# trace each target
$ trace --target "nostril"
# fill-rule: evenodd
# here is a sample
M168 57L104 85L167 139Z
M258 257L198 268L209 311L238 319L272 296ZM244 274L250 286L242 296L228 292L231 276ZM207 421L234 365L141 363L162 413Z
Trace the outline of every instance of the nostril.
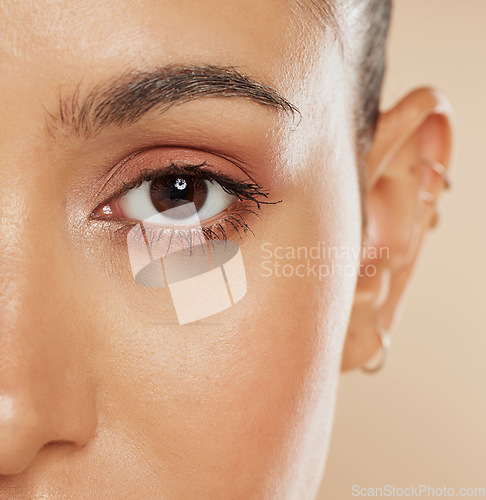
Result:
M0 394L0 476L19 474L29 467L41 450L45 450L49 454L58 454L70 449L74 449L85 446L91 439L95 433L97 425L97 414L95 401L91 393L73 392L77 398L74 405L72 398L59 396L53 397L49 401L45 400L38 402L32 393L20 392L13 396Z
M7 463L0 462L0 481L3 476L12 476L20 474L24 471L31 462L33 457L27 461L23 461L19 460L17 461L12 461L12 460Z
M35 457L38 451L42 446L42 435L43 427L38 414L30 410L19 402L9 396L1 395L0 398L0 475L13 475L22 472L31 462Z
M21 436L17 433L13 432L5 439L2 438L2 445L0 451L0 477L3 475L14 475L23 472L29 465L35 457L39 447L35 445L27 435ZM2 428L2 434L4 432Z

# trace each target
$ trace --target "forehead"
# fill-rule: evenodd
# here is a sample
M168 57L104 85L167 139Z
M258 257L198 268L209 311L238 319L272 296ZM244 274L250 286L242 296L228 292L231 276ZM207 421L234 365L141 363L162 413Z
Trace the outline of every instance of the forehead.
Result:
M40 142L60 114L60 102L86 102L92 89L101 88L127 74L151 71L155 68L175 66L213 66L233 68L253 81L272 88L302 112L303 119L296 134L292 134L291 142L304 158L308 150L300 146L340 132L336 118L346 127L347 114L348 87L344 85L345 71L339 46L332 29L328 29L308 9L295 0L35 0L27 2L0 1L0 102L4 121L9 123L2 136L2 140L10 141L21 133ZM247 107L238 111L240 117L255 114ZM235 110L224 104L228 118L233 117ZM276 120L268 129L268 133L280 124ZM334 136L326 139L328 143L336 142Z
M291 1L283 0L98 0L49 0L22 2L0 1L0 41L1 53L0 64L5 78L9 68L15 68L16 74L43 69L37 72L60 82L77 78L93 77L156 65L201 63L228 66L236 65L241 69L274 80L281 79L298 64L304 48L308 54L313 47L317 30L312 30L302 24L302 15Z

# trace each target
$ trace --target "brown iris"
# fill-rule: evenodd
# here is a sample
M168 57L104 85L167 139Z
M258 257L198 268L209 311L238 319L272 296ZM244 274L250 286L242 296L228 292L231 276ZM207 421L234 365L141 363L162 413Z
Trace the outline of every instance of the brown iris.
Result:
M194 203L197 213L204 204L207 198L208 189L207 183L200 179L193 176L169 175L153 180L150 187L150 191L151 201L158 212L162 212L189 203Z

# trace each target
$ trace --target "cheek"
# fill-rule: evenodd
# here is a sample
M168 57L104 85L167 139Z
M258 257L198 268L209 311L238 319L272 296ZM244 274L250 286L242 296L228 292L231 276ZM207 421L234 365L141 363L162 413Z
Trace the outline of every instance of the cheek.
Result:
M143 435L149 458L156 468L166 472L167 486L190 495L195 480L206 496L237 493L245 495L274 488L278 479L288 475L289 467L305 466L310 456L303 453L307 443L320 457L324 454L331 422L340 356L355 284L357 258L336 258L336 254L325 249L356 247L359 240L357 201L351 202L345 188L338 191L334 182L342 187L345 180L338 175L325 186L311 188L311 176L305 177L281 194L285 202L265 209L254 236L248 235L240 242L247 278L248 292L240 302L223 312L198 322L182 326L176 325L167 305L171 300L167 290L157 290L134 303L133 296L120 294L103 309L115 312L107 323L98 360L105 390L99 404L102 412L118 411L111 421L120 422L119 433Z

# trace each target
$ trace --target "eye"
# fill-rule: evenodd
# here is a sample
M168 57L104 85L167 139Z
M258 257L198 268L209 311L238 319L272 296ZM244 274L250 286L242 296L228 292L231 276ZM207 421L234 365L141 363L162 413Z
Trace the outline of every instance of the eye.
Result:
M191 225L195 223L194 218L176 218L177 211L172 210L169 216L164 216L164 212L188 203L194 203L199 221L203 222L216 216L227 209L237 200L236 196L225 191L217 181L212 181L189 175L162 175L150 181L144 181L137 187L131 189L117 200L122 217L134 220L145 220L159 213L157 220L163 225L178 226Z
M123 167L104 185L105 200L95 208L90 217L94 221L101 221L105 227L108 222L115 237L125 239L128 232L139 222L148 222L144 227L146 236L161 241L166 239L169 246L175 234L181 240L188 239L190 245L191 238L204 236L208 240L226 240L241 233L253 233L247 222L247 218L253 216L260 218L258 211L265 205L274 205L282 201L269 201L269 192L257 183L233 169L236 175L229 175L207 161L190 163L186 161L179 163L172 159L166 160L167 151L149 150L124 162ZM134 163L136 158L137 168L131 174L130 162ZM231 169L221 159L215 162L223 163L225 168ZM158 168L138 168L145 165L149 167L153 165ZM178 150L170 153L180 154Z

